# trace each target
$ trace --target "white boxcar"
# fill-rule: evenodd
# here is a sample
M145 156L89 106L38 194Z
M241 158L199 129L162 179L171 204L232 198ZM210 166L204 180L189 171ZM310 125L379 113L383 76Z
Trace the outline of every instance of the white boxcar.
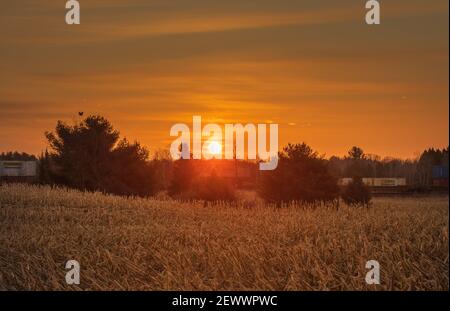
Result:
M37 165L36 161L0 161L0 176L9 177L35 177L37 174Z
M406 186L406 178L362 178L364 184L371 187L391 187ZM352 178L341 178L337 183L341 186L347 186L352 180Z

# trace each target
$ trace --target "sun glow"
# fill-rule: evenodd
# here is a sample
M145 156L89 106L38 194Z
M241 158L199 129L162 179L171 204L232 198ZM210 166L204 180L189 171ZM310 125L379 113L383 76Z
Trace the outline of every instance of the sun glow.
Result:
M215 141L212 141L208 146L208 150L211 155L220 155L222 151L222 145L219 143Z

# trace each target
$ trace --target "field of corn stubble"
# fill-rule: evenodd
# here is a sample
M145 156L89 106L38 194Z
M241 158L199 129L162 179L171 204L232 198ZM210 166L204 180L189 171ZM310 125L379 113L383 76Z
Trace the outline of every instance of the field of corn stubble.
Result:
M201 203L189 204L166 200L127 198L44 187L21 185L2 185L0 189L0 290L449 290L448 208L448 197L436 198L378 198L371 209L341 207L338 211L325 207L292 206L279 209L267 207L205 206ZM67 285L65 281L65 262L70 259L79 260L81 267L81 285ZM365 280L365 262L372 259L379 261L381 268L381 285L366 285Z

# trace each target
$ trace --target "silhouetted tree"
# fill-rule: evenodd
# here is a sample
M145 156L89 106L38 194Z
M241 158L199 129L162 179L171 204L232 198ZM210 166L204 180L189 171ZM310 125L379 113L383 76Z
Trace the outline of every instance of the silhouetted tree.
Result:
M170 186L172 179L174 167L174 161L172 161L170 153L168 150L157 150L154 154L151 164L154 173L155 179L155 186L157 191L161 191L168 190Z
M420 157L418 161L418 180L420 185L426 186L430 186L432 183L432 167L436 165L442 165L448 167L449 163L448 152L448 147L442 150L438 149L430 148L424 151Z
M59 121L54 132L45 132L52 151L50 155L54 168L55 182L80 189L87 190L97 190L126 195L150 195L154 192L153 185L153 176L148 161L148 151L138 143L131 144L126 140L119 141L119 132L115 130L108 120L100 116L89 116L83 121L72 126Z
M223 176L219 176L214 169L207 176L206 174L209 170L212 163L221 165L213 160L192 160L192 153L189 160L181 158L174 162L172 177L168 192L170 196L180 199L189 200L220 201L231 201L235 199L234 190L231 180ZM179 149L180 155L183 150L189 150L189 145L180 145Z
M349 164L348 170L349 176L358 176L362 177L365 176L366 172L365 168L366 168L365 164L366 164L364 152L360 147L354 146L348 151L350 166Z
M354 146L349 150L348 154L350 158L355 159L363 159L364 157L364 152L360 147Z
M295 201L311 203L317 201L328 202L337 200L339 196L339 190L337 184L337 179L331 175L328 169L327 161L323 157L319 157L317 152L313 151L307 144L304 143L300 144L288 144L279 155L278 167L272 171L262 171L259 180L258 192L262 198L269 202L281 203Z
M342 198L344 202L348 205L353 206L358 205L365 206L369 206L371 199L371 195L370 188L364 184L361 177L353 177L352 181L348 184L342 194Z
M5 161L35 161L37 160L36 156L23 152L14 151L11 151L7 152L2 152L0 155L0 160Z
M195 176L193 164L194 161L189 159L180 158L174 162L172 179L171 180L168 191L169 195L176 196L181 194L186 193L190 190L192 182ZM180 145L179 150L180 154L183 150L183 148L188 148L188 146Z
M155 191L155 177L152 165L148 160L149 156L149 151L137 142L131 143L126 139L122 139L112 151L111 158L111 170L103 177L102 186L105 191L121 195L132 195L145 196L152 195Z
M47 150L44 151L46 152L41 153L41 155L39 158L38 166L39 182L43 184L51 184L55 183L55 177L52 173L51 164L51 157Z
M209 175L205 175L205 171L212 160L199 160L181 159L176 161L175 161L171 183L169 187L169 195L179 199L192 200L217 201L231 201L235 199L235 190L232 184L233 179L227 178L223 176L219 176L215 170L212 170Z
M208 201L231 201L235 200L235 193L231 181L217 175L216 171L212 171L211 175L207 177L199 178L196 181L195 187L191 187L191 195L193 198Z

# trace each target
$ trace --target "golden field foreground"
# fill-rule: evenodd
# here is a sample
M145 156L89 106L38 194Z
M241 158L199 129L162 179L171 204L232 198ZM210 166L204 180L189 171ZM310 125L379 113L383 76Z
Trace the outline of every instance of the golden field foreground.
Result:
M206 206L202 203L190 204L167 200L128 198L26 185L2 185L0 189L0 290L276 290L449 290L448 208L448 197L436 198L376 198L371 209L342 207L338 210L325 207L310 208L295 206L278 209L267 207ZM67 285L65 281L65 262L70 259L79 260L81 267L81 285ZM372 259L379 261L381 268L381 285L366 285L365 280L365 262Z

